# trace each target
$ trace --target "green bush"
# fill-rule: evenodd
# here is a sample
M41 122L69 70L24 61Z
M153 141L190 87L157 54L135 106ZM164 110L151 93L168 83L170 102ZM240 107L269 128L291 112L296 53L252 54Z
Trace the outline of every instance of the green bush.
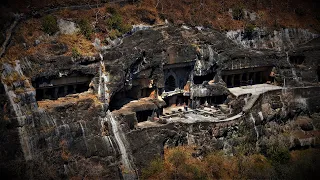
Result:
M289 162L290 158L290 153L288 149L287 148L275 147L270 149L267 152L267 154L270 159L273 165L274 164L284 164L288 162Z
M123 22L123 19L120 13L113 7L107 7L107 12L111 14L112 16L108 18L106 22L108 27L111 29L117 30L119 33L123 34L129 32L131 30L132 26Z
M122 18L120 14L114 14L109 18L107 19L107 23L110 28L119 30L121 27L122 22Z
M151 162L150 166L147 167L149 168L143 169L142 170L142 179L147 179L157 174L161 173L164 169L164 161L159 157L156 158L156 159Z
M59 29L58 27L56 18L52 15L48 15L44 17L43 16L42 23L42 28L44 32L50 35L51 35L58 31Z
M107 20L107 24L109 28L117 30L122 34L123 34L130 31L132 27L131 26L131 25L124 23L120 14L115 14Z
M91 27L90 22L86 19L81 19L79 23L80 31L87 39L90 39L93 32L93 28Z
M109 36L111 40L113 40L117 38L117 37L121 35L121 34L118 30L114 29L113 28L110 32L109 30Z

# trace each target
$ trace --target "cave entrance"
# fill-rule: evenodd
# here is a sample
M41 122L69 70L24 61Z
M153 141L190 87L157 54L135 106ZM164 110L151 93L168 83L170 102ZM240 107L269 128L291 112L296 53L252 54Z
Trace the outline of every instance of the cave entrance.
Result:
M64 97L70 94L82 93L83 92L87 91L89 88L89 83L91 82L86 82L88 83L75 84L71 86L70 85L60 86L49 87L37 88L36 91L36 100L39 101L40 101L45 99L56 100L61 97Z
M254 83L257 84L262 84L263 83L262 80L262 72L256 72L255 77L255 79Z
M111 111L116 110L118 110L124 106L124 105L129 103L130 101L137 100L140 98L150 97L151 93L156 89L152 88L141 88L141 86L137 85L138 86L133 86L131 89L127 90L122 90L118 92L117 92L113 95L109 104L109 107Z
M109 104L109 107L110 111L117 110L118 110L124 106L124 105L129 103L131 101L136 100L138 99L137 95L139 95L139 89L135 88L133 88L129 91L121 91L117 92L113 95Z
M226 77L227 81L226 83L228 88L231 87L233 87L233 83L232 76L228 76Z
M240 69L232 70L227 70L222 72L223 78L223 79L227 85L228 88L235 87L250 85L258 84L262 84L266 82L269 80L269 76L271 72L272 68L273 67L257 67L255 68Z
M149 119L147 118L152 118L153 114L154 116L155 110L146 110L144 111L137 111L136 113L136 117L138 121L139 122L137 123L146 121Z
M176 105L179 106L185 105L189 105L189 97L188 96L178 95L176 101Z
M141 98L146 97L150 97L151 93L155 90L152 88L142 88L140 91L140 96Z
M205 81L210 81L214 79L215 73L210 73L204 76L194 76L193 79L194 84L201 84Z
M246 86L247 84L248 79L248 75L249 74L245 73L243 74L242 75L240 85L241 86Z
M298 56L290 56L289 59L290 63L294 65L299 65L303 64L303 63L305 60L305 56L301 55L296 55Z
M169 107L173 105L176 105L177 99L178 96L176 95L172 95L174 96L171 96L164 98L165 103L166 101L166 106L164 107Z
M190 104L190 100L189 96L183 96L182 94L179 94L175 95L164 98L165 103L166 101L166 106L164 107L179 106L188 105Z
M36 90L36 100L39 101L46 99L55 100L61 97L64 97L70 94L72 94L81 93L86 91L89 89L89 85L93 76L80 76L72 75L72 76L57 78L46 78L42 77L38 78L32 82L33 86Z
M235 87L239 87L241 84L240 74L236 74L235 76L234 74L234 79L233 86Z
M176 86L176 82L175 78L171 75L166 79L165 84L165 90L166 92L173 91L175 90Z
M227 95L219 95L219 96L203 97L199 98L200 104L200 105L204 105L208 104L206 105L211 106L222 104L226 101L227 97Z

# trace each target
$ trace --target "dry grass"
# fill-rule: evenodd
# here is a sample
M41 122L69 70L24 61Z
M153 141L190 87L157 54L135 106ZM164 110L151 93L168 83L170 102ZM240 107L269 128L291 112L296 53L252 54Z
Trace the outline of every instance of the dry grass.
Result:
M41 26L41 21L40 19L36 19L32 18L22 23L18 31L19 33L27 44L32 45L35 41L37 39L41 36L43 36L46 34L42 31Z
M136 3L120 6L115 4L107 6L114 7L123 18L124 23L129 24L146 24L151 23L158 24L162 24L165 19L177 25L183 24L208 26L221 31L243 28L248 24L252 24L261 27L268 27L272 29L276 29L284 27L303 28L318 32L320 31L320 24L319 19L320 15L312 5L312 0L301 1L297 0L285 1L272 0L268 1L244 0L231 0L227 1L219 0L215 1L209 0L185 0L181 1L163 0L142 0ZM41 28L41 19L35 19L31 18L21 24L17 32L14 36L14 45L8 48L6 55L0 61L1 62L12 62L25 56L37 53L45 53L50 55L50 51L47 51L48 45L52 40L57 40L68 45L69 50L66 55L72 55L72 48L77 48L82 55L93 55L96 51L89 40L81 35L64 35L56 37L47 37ZM101 7L84 10L73 10L65 9L52 14L58 18L68 19L77 22L81 19L86 19L103 32L96 32L93 36L104 40L112 30L107 28L106 21L110 16L106 11L106 7ZM232 19L229 9L239 8L240 7L256 12L259 18L254 23L244 19L240 20L236 20ZM89 1L59 0L49 2L45 1L32 5L41 8L51 5L56 5L87 4ZM42 37L40 45L33 47L34 41L40 37ZM305 12L303 15L294 12L298 8ZM26 51L22 45L24 41L30 48ZM93 24L96 19L96 14L98 18L98 24Z
M44 36L45 34L41 29L41 23L39 19L34 19L32 18L25 21L19 25L16 31L16 32L12 38L12 42L14 42L14 45L8 47L7 51L3 57L0 61L2 63L6 62L7 63L14 64L15 61L33 53L38 50L39 47L33 47L34 41L40 37L40 36ZM28 49L27 51L23 45L23 43L27 43L25 44L30 47L29 51Z
M91 41L87 40L83 35L79 34L75 34L73 35L60 35L58 39L58 41L65 44L69 47L67 52L66 55L71 55L72 53L72 48L75 47L76 47L81 55L83 55L90 56L95 54L96 52L96 51Z
M174 148L165 149L164 154L164 159L157 159L151 163L150 167L144 170L143 171L143 178L148 179L218 179L257 179L263 178L270 177L270 172L272 171L272 167L270 163L267 158L260 154L256 154L248 156L226 156L220 152L210 154L206 156L201 159L193 157L193 153L196 152L194 147L188 146L179 146Z
M17 60L24 56L25 55L25 51L21 45L15 45L10 47L9 47L6 52L6 53L0 60L0 66L3 63L8 63L14 65L16 60Z
M47 109L49 110L54 108L58 106L62 106L68 104L73 104L83 100L90 99L94 100L94 104L97 106L101 105L100 101L98 99L97 95L89 93L83 93L69 97L62 97L56 100L47 100L39 101L37 102L39 107L42 108Z
M292 0L290 3L276 0L265 1L245 0L232 0L226 1L220 0L216 1L206 0L187 0L181 1L159 0L161 1L153 0L143 0L138 7L140 8L151 9L156 7L158 15L169 20L175 24L180 24L184 23L194 25L200 25L211 26L216 29L223 30L228 30L242 28L248 23L247 20L233 20L228 10L240 7L247 9L250 11L255 11L259 16L261 18L253 22L259 26L264 26L272 28L290 27L299 28L304 28L316 30L320 31L320 25L316 18L317 16L316 12L310 0L304 1ZM298 7L306 12L304 16L299 15L294 12ZM133 7L127 10L134 12Z

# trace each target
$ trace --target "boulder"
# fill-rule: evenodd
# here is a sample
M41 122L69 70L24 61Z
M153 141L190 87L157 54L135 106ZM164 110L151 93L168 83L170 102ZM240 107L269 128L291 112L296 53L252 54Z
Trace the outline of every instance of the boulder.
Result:
M71 21L60 19L58 21L58 26L61 34L67 34L69 35L77 33L79 30L79 28L77 28L76 23L75 23Z

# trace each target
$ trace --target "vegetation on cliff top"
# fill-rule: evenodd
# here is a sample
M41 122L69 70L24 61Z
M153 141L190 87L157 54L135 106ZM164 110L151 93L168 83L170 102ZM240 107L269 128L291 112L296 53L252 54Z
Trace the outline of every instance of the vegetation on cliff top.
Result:
M103 43L107 43L107 37L113 39L122 35L130 30L132 24L161 24L166 20L176 25L186 24L193 26L200 25L213 28L221 31L244 28L249 36L254 27L265 27L273 29L288 27L308 29L319 32L320 30L320 15L316 5L320 4L311 0L301 1L295 0L285 1L269 0L265 1L249 0L231 0L227 1L219 0L215 1L207 0L179 0L175 1L167 0L149 0L129 1L125 4L120 5L116 3L105 3L109 1L88 0L84 1L64 0L58 0L54 1L44 0L40 2L36 1L29 2L30 8L26 8L26 4L19 1L22 0L13 0L2 13L11 11L28 13L40 11L57 7L92 4L89 9L62 9L40 18L31 18L24 22L17 28L17 32L10 46L6 56L1 61L13 61L22 57L42 52L51 53L43 50L48 47L53 40L62 41L68 45L68 39L74 43L74 35L70 36L69 35L57 36L56 39L48 38L44 38L46 34L52 35L58 30L56 20L61 18L77 22L81 30L81 34L76 35L77 40L82 42L83 47L77 47L81 55L89 55L95 53L92 43L93 39L97 38L101 39ZM71 56L74 44L64 53ZM40 45L34 46L35 40L42 38ZM10 19L4 16L1 22ZM96 4L103 5L98 7Z
M145 179L223 179L318 179L320 174L317 168L320 164L318 153L320 153L319 149L312 149L292 151L293 152L285 151L281 153L276 153L271 156L265 156L261 154L252 154L248 155L238 154L231 156L224 155L223 152L217 152L208 154L201 158L195 157L194 148L190 147L178 147L174 148L165 149L163 159L157 158L151 162L150 166L142 170L142 178Z

